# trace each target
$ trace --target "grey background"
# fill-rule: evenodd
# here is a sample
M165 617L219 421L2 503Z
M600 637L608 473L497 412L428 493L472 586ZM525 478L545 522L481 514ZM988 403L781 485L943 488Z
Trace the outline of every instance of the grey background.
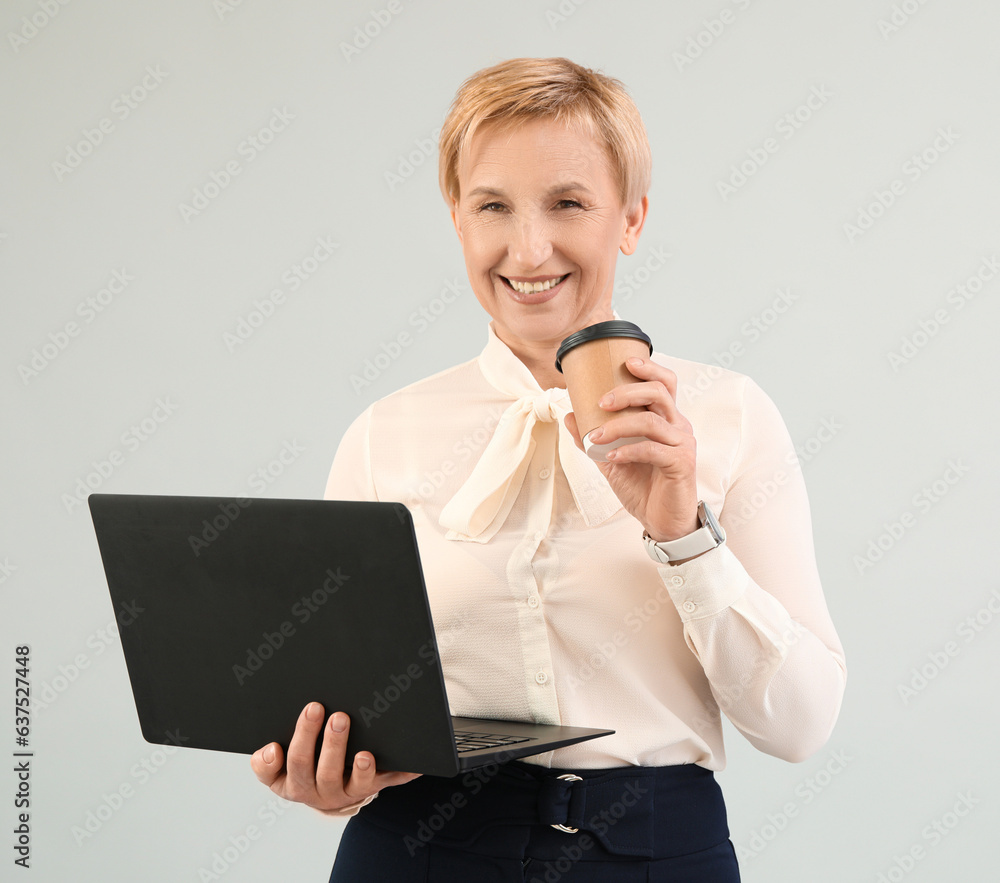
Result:
M721 776L745 881L981 880L998 813L996 677L1000 628L986 604L1000 597L989 545L996 522L997 279L957 307L955 289L998 253L998 7L985 0L809 3L781 0L670 2L409 2L356 54L342 50L385 4L297 2L50 3L10 0L0 13L0 243L3 454L0 647L12 668L15 645L30 643L34 696L51 701L32 712L32 879L197 881L218 875L228 881L325 880L343 826L299 806L273 807L243 757L185 750L168 755L141 739L118 641L104 631L113 618L88 513L64 497L116 448L122 456L108 477L92 476L103 491L319 497L341 432L365 405L396 388L480 352L487 321L468 288L461 252L436 183L436 155L428 146L460 81L479 68L516 55L564 55L624 80L644 116L655 156L650 216L636 255L618 262L617 310L651 331L660 351L716 363L735 341L745 348L730 366L753 377L775 399L804 458L819 564L851 672L841 719L827 748L798 766L761 755L727 727L729 767ZM185 221L179 208L233 159L242 169L204 210ZM718 184L770 136L779 147L743 186L723 197ZM276 286L288 297L240 346L225 339ZM281 276L312 251L319 236L339 245L294 293ZM860 236L844 229L898 179L906 189ZM281 109L294 117L251 162L238 150ZM404 330L413 340L366 386L351 383ZM106 117L114 128L68 173L56 167ZM87 838L74 833L123 786L132 795ZM97 314L86 310L117 269L135 277ZM141 85L149 67L162 74L125 120L117 100ZM654 247L671 253L630 295L624 279L651 258ZM3 864L11 868L15 808L2 798ZM12 675L9 700L0 702L0 746L13 752ZM825 97L788 138L784 115ZM905 701L899 690L925 665L934 676ZM265 481L256 478L283 450L301 450ZM55 356L33 376L21 370L47 345ZM796 298L783 315L766 313L780 288ZM888 357L917 335L913 358L894 368ZM465 293L441 310L440 292L456 278ZM58 353L50 348L71 320L80 332ZM948 815L963 794L977 802L964 818ZM861 561L882 534L886 549L878 562ZM769 326L753 340L743 327L755 317ZM955 460L963 476L934 490ZM917 177L911 156L927 151L927 166ZM441 313L418 331L420 308ZM703 36L700 56L677 62ZM910 513L898 539L885 531ZM937 333L919 334L940 309ZM916 846L924 858L899 863Z

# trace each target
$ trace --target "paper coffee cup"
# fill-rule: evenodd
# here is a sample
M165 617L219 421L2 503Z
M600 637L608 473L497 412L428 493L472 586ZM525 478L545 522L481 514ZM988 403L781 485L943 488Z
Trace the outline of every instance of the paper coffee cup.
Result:
M607 411L599 407L598 402L608 392L622 384L639 381L624 364L629 357L649 357L653 350L650 338L635 324L620 319L595 324L572 334L563 340L557 353L555 366L566 378L567 387L581 437L588 456L597 461L604 461L608 451L621 446L644 440L644 436L623 438L604 444L596 444L589 441L589 435L612 416L645 411L643 407L630 407L614 411Z

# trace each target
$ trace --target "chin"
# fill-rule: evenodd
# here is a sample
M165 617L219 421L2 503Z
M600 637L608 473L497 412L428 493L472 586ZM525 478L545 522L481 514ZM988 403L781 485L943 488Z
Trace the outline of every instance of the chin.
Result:
M552 341L561 342L565 337L588 324L587 320L581 317L568 317L554 313L545 314L540 312L532 317L522 318L510 324L511 330L523 339L543 342Z

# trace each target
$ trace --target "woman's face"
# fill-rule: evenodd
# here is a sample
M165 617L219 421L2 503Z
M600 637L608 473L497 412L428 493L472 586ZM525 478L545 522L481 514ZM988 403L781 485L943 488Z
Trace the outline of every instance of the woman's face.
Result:
M470 282L478 300L493 319L498 336L516 353L554 350L565 336L588 325L613 318L611 305L617 252L633 253L649 205L646 198L629 213L621 205L603 146L574 129L548 119L523 124L509 133L498 136L490 125L480 127L459 167L460 199L453 204L452 217L461 241Z

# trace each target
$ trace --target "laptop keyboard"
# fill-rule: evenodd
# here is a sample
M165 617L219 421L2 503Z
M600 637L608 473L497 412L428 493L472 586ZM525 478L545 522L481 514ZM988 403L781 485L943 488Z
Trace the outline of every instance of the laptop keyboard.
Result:
M454 730L457 752L463 752L487 748L501 747L522 742L529 741L529 737L520 737L508 735L483 733L479 732Z

